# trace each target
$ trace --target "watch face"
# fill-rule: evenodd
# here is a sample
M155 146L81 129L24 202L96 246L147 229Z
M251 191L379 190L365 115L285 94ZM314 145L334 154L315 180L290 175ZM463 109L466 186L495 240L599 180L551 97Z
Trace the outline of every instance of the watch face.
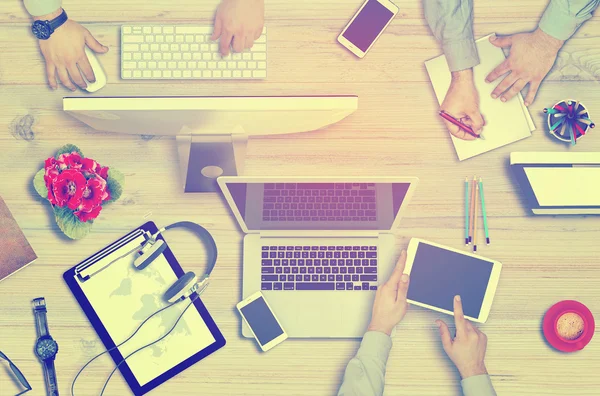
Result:
M38 39L45 40L49 38L52 33L52 29L49 22L47 21L42 21L38 20L33 23L32 28L32 32Z
M43 360L45 360L54 357L58 351L58 344L50 337L41 337L36 344L35 349L36 354Z

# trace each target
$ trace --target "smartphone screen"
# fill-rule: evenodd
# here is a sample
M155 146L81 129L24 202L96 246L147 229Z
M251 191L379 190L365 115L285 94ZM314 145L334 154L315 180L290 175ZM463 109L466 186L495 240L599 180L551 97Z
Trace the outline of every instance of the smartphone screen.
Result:
M241 312L261 345L265 345L285 332L283 330L279 325L276 319L264 299L261 297L240 308Z
M366 52L370 46L387 24L393 18L394 13L376 0L369 0L345 31L342 36L352 43L363 52Z

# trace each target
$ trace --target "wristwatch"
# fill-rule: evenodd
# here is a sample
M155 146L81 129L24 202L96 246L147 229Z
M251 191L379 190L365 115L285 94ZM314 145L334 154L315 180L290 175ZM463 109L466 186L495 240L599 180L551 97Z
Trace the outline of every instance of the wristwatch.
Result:
M45 299L41 297L33 300L33 305L36 327L38 338L35 345L35 353L42 362L45 382L48 396L59 396L54 362L58 349L58 345L54 339L50 336L47 323L46 306Z
M43 40L47 40L57 28L64 24L68 19L67 13L63 9L62 13L58 16L50 21L46 20L37 20L33 23L31 28L32 32L38 39Z

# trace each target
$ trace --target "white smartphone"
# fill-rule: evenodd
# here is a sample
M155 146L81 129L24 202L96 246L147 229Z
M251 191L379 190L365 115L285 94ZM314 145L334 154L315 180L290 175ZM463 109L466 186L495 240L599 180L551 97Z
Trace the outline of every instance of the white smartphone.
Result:
M338 42L348 49L359 58L363 58L384 30L393 19L399 10L397 6L388 0L366 0L338 37Z
M410 241L407 251L407 259L404 272L410 276L410 283L407 298L409 303L448 314L453 316L453 299L455 295L460 295L465 317L475 322L484 323L488 318L499 280L502 264L496 261L427 241L414 238Z
M249 327L256 340L263 351L271 349L289 337L281 325L260 291L251 295L247 298L237 304L237 308Z

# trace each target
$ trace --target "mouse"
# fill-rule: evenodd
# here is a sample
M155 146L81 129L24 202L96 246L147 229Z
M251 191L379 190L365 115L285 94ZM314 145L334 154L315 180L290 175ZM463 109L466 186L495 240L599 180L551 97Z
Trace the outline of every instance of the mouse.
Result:
M86 55L94 73L96 80L95 82L88 82L84 75L83 77L87 84L87 88L85 90L89 92L95 92L104 87L107 82L107 78L102 66L98 60L95 53L90 49L86 45L85 50Z

